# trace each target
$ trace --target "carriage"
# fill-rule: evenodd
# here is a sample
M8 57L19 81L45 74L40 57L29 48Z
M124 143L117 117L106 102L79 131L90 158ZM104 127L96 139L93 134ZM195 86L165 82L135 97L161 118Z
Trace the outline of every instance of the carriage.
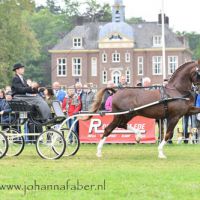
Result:
M22 126L29 120L34 125L42 127L43 132L39 133L29 133L28 136L34 136L38 139L35 142L37 152L39 156L45 159L57 159L64 155L64 156L68 156L75 155L79 148L80 144L79 140L77 136L74 131L69 129L66 125L67 120L62 110L58 101L53 101L52 106L53 110L52 117L49 121L45 122L42 121L36 111L35 106L31 105L25 101L17 99L12 99L14 100L8 101L8 103L12 111L13 112L9 114L9 118L8 122L1 123L2 130L0 132L0 158L7 156L17 156L21 154L25 146L25 134L22 130Z

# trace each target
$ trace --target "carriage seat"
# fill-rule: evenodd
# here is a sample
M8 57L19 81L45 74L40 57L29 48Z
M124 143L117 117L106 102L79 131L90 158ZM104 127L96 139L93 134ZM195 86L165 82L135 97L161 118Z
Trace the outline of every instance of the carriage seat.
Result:
M33 106L26 102L22 100L17 99L13 99L10 101L8 101L8 103L12 111L17 112L31 112L33 108Z

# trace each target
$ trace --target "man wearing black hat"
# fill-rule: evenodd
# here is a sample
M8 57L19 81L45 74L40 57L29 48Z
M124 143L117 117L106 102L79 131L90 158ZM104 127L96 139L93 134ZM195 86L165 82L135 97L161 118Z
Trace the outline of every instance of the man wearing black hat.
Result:
M13 66L13 71L15 71L15 76L12 81L12 93L14 97L25 101L33 105L37 105L35 106L38 107L39 114L40 113L43 120L47 120L50 116L50 109L47 103L38 95L37 96L38 90L39 89L33 86L29 86L23 77L24 73L24 66L20 63L18 63ZM32 96L30 94L36 94ZM30 95L27 95L28 94Z

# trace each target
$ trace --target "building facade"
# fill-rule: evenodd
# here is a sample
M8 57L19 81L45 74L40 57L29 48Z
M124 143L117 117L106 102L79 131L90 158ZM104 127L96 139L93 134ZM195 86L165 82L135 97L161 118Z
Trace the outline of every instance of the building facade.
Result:
M49 50L51 54L51 63L52 81L59 81L64 86L69 86L75 84L75 82L80 81L83 83L92 83L100 87L105 86L108 80L112 80L118 84L120 75L125 75L126 79L130 86L133 86L144 77L150 77L153 84L160 84L163 82L162 57L162 30L161 23L157 22L147 22L130 25L125 22L125 7L122 0L115 0L112 9L112 22L104 23L87 23L77 26L62 39L53 49ZM179 65L192 59L192 54L185 38L177 36L170 28L167 20L165 24L166 68L166 76L169 78Z

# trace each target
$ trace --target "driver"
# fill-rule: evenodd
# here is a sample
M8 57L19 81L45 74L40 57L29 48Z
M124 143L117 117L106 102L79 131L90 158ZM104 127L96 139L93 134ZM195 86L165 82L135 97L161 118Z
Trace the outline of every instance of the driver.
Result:
M13 79L12 80L12 85L11 90L12 88L12 94L14 97L15 98L25 101L32 105L35 105L37 110L38 110L40 115L41 115L42 120L46 121L47 120L50 118L50 113L51 113L50 109L48 105L41 96L38 95L38 88L34 84L31 86L28 85L26 81L23 77L25 69L24 67L25 66L20 63L16 63L13 67L13 71L15 71L15 75Z

